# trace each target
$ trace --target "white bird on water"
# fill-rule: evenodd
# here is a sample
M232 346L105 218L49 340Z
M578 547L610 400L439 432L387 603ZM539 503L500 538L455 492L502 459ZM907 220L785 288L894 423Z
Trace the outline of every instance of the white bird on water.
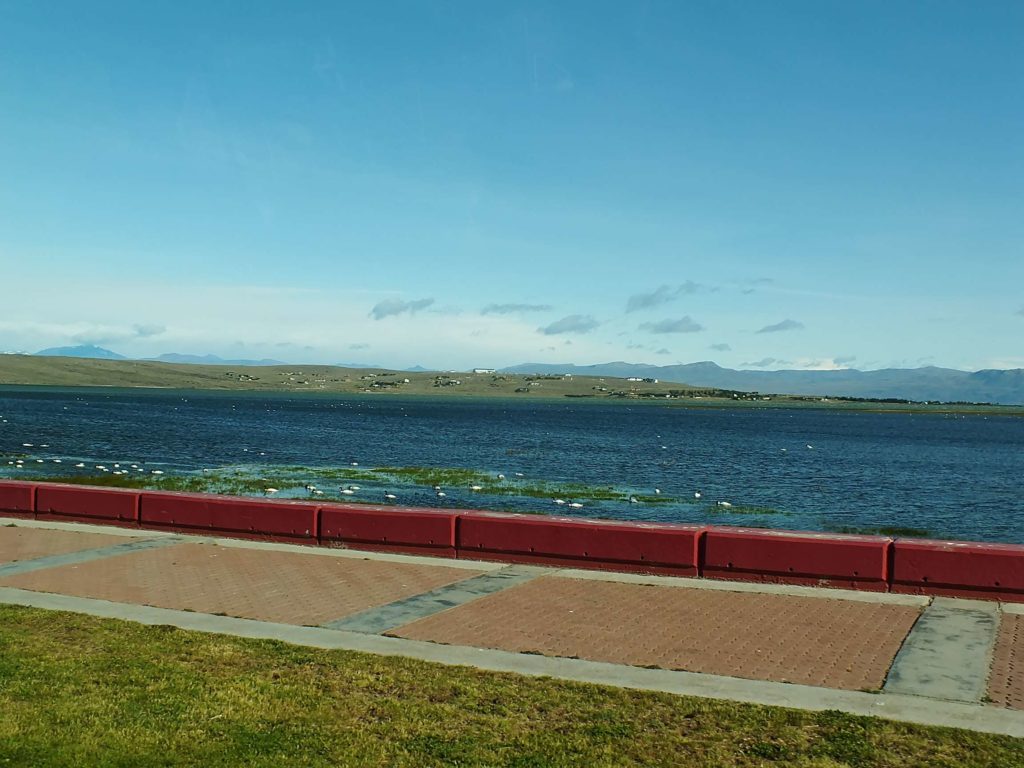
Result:
M581 503L575 502L571 502L567 505L571 508L582 508L583 504Z
M446 493L442 491L437 491L436 493L436 497L441 498L442 498L446 497Z
M354 495L355 492L349 488L342 488L341 490L340 488L340 493L344 495Z
M479 491L483 489L483 487L479 485L472 485L471 484L470 489L474 491Z
M160 475L164 474L164 472L160 470L153 470L152 469L151 474L156 475Z
M632 495L628 498L629 503L633 504L640 503L636 496Z
M658 488L654 488L654 493L656 494L660 494L661 492L662 491Z
M384 494L384 498L388 500L396 500L397 498L396 494L390 493L389 492Z
M76 468L84 468L85 466L85 464L80 462L75 465Z
M562 505L566 504L566 501L560 498L555 498L554 500L553 498L553 503L557 505Z
M695 499L699 499L702 497L702 493L699 491L695 491L694 493L694 497Z
M268 496L275 494L279 492L279 489L269 487L264 489L264 494Z
M733 506L730 502L726 501L717 501L716 504L717 506L725 508L728 508Z
M505 479L505 475L503 474L497 474L497 479L499 480L503 480Z

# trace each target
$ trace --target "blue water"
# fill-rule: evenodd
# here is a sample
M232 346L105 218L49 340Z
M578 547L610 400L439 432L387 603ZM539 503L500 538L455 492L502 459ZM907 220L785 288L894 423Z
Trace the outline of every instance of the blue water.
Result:
M659 505L588 501L576 515L827 530L846 528L914 527L937 537L1024 543L1024 419L1014 417L877 414L812 409L690 408L650 405L401 398L390 396L344 396L83 389L5 389L0 389L0 476L16 477L27 472L73 473L72 463L138 462L171 475L221 467L291 465L315 467L438 466L523 474L523 481L576 482L650 494L655 488L679 501ZM486 496L455 488L439 500L429 488L402 488L402 504L526 510L565 514L567 510L542 499L513 496ZM736 515L715 505L716 500L774 511ZM14 455L27 455L28 469L19 473L6 462ZM380 488L363 489L365 501L380 501Z

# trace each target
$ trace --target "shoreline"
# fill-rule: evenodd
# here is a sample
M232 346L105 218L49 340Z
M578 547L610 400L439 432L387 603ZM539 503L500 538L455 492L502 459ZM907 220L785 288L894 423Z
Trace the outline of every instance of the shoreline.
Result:
M622 397L606 396L491 393L481 392L427 392L403 390L359 391L332 389L241 388L109 383L61 384L0 383L0 394L43 393L85 393L168 394L179 392L185 394L238 397L281 396L352 400L417 400L449 403L466 402L484 402L535 403L541 405L609 405L617 407L650 407L699 409L773 410L784 409L863 413L919 415L1024 417L1024 406L991 404L887 403L865 400L810 399L805 396L771 395L771 400L695 397L663 398L656 396Z

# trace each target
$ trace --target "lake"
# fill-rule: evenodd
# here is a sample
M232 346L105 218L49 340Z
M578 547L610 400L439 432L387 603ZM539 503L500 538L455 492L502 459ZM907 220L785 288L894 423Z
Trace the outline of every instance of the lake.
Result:
M1013 417L867 413L809 408L693 408L654 404L346 396L181 391L0 387L0 476L18 478L32 473L101 475L94 465L136 462L169 478L225 468L256 474L278 467L307 467L309 480L325 490L325 497L381 503L385 489L395 493L400 504L541 512L584 516L835 531L915 528L933 537L1024 543L1024 419ZM611 487L625 495L621 500L594 500L578 492L579 510L515 493L474 493L467 487L446 487L440 499L431 487L397 481L363 482L354 497L339 497L338 486L318 482L318 470L354 465L364 470L382 466L465 468L507 477L510 487L540 483ZM665 497L657 503L628 503L627 495ZM306 495L301 482L281 495ZM26 463L24 471L9 463L18 458Z

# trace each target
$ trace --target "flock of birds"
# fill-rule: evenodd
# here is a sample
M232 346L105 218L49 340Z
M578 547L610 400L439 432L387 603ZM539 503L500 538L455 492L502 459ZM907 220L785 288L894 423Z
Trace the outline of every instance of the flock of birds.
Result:
M577 501L555 497L551 500L553 504L574 509L581 509L585 505ZM362 490L360 485L351 484L344 486L339 486L338 493L344 496L351 496ZM306 484L302 487L310 496L319 497L326 493L314 484ZM436 498L445 499L448 495L441 485L432 485ZM384 490L382 496L385 501L392 502L398 500L398 495L390 490ZM281 493L280 489L272 487L266 487L263 494L268 497ZM731 502L720 500L715 502L716 506L723 508L729 508L733 506ZM638 504L643 502L635 495L630 495L627 500L631 504ZM478 492L484 490L483 486L476 484L468 485L470 491ZM703 492L698 490L693 493L693 498L698 501L703 498ZM494 476L499 481L505 480L507 475L499 473ZM653 488L654 495L661 495L661 488ZM515 471L514 476L520 478L524 477L523 473ZM352 462L352 466L358 466L357 462Z
M133 472L146 473L156 476L164 475L164 471L158 469L148 470L140 463L128 463L126 467L119 463L112 463L110 467L104 464L93 465L95 470L113 475L128 475ZM573 499L553 498L552 503L558 506L563 506L573 509L583 509L584 504ZM360 486L351 484L337 488L341 496L353 496L361 490ZM309 495L316 497L323 496L325 492L313 484L307 484L303 487ZM26 459L18 459L8 460L7 464L16 469L24 469L27 464ZM383 499L388 502L395 502L398 498L397 494L389 490L383 490ZM440 485L433 485L436 498L441 499L447 498L448 494ZM27 443L22 443L22 447L48 449L50 444ZM274 496L281 492L279 488L265 487L264 496ZM733 503L723 500L717 500L714 505L721 508L731 508ZM631 504L640 504L642 500L635 495L630 495L627 502ZM476 484L468 485L469 491L478 492L484 490L483 486ZM694 500L699 501L703 498L703 492L697 489L693 494ZM79 462L73 465L75 469L84 469L88 467L85 462ZM28 461L37 464L45 464L47 459L35 458ZM64 464L63 459L51 457L50 461L55 464ZM499 481L504 481L507 475L499 473L494 476ZM514 477L519 478L525 477L523 472L514 472ZM653 488L654 495L661 495L661 488ZM807 450L815 450L814 444L806 444ZM354 461L349 463L353 467L358 467L358 462ZM0 420L7 424L6 419L0 416ZM787 448L780 448L781 452L787 452ZM661 445L661 449L667 449L666 445Z
M129 463L124 466L120 463L112 463L110 468L104 464L98 464L94 465L95 470L113 475L126 475L131 474L132 470L157 476L165 474L163 470L148 470L139 463ZM23 459L8 460L7 464L17 469L22 469L33 464L45 464L47 460L43 458L34 458L27 461ZM49 444L22 443L22 447L46 449L50 447ZM81 461L71 466L77 469L87 469L87 464ZM50 458L50 462L56 464L64 464L64 460L60 458Z

